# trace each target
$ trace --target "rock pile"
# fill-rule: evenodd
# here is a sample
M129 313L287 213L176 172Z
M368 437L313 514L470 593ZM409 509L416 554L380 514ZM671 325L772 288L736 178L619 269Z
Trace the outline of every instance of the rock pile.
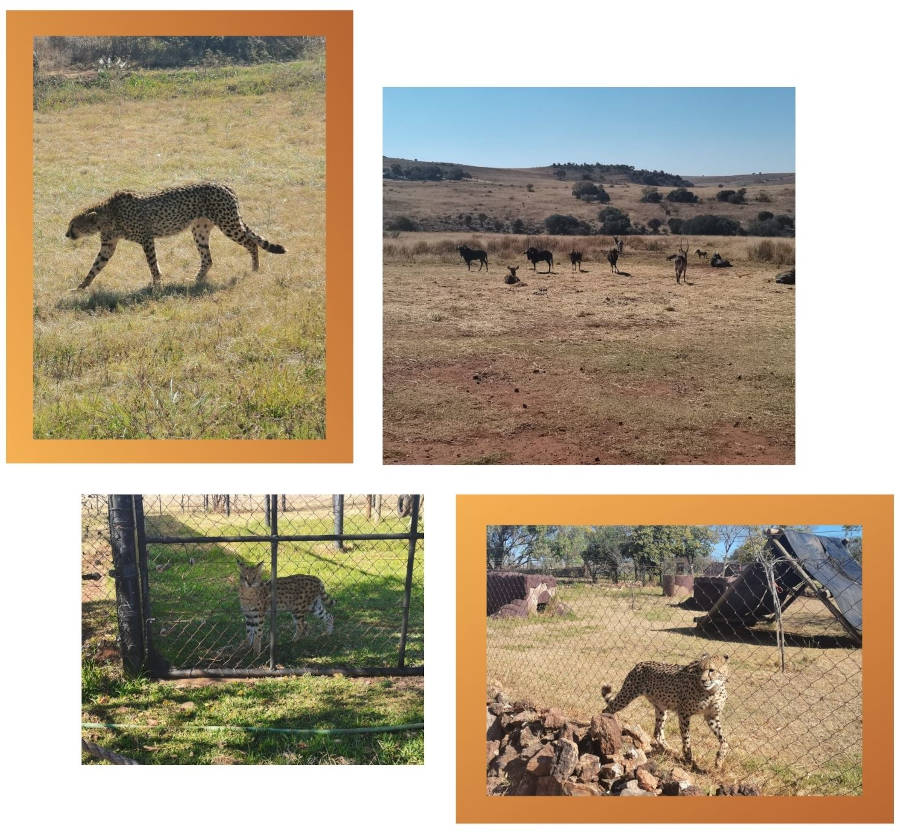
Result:
M646 755L651 749L651 737L639 726L621 722L616 715L600 714L587 723L569 719L555 708L539 710L527 701L511 702L503 691L495 688L486 708L487 791L489 795L549 795L641 797L659 795L704 795L709 793L694 784L690 774L681 768L661 765ZM717 794L740 795L759 794L755 787L743 786L719 786Z

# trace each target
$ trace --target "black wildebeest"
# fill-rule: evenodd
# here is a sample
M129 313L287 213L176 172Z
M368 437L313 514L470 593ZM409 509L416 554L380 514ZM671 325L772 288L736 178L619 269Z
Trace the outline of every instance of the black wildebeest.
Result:
M534 272L536 269L536 262L546 262L548 265L548 274L551 273L553 264L553 253L547 250L539 250L535 247L531 246L524 253L528 260L532 263Z
M670 260L674 260L676 283L681 283L683 278L686 284L686 272L688 260L688 253L686 247L686 243L682 242L679 247L679 253L670 255L665 259Z
M476 260L480 262L479 272L483 266L488 269L487 253L483 250L469 248L469 246L461 245L456 248L467 265L467 269L470 269L471 262Z
M619 273L617 266L617 261L619 256L619 252L618 247L613 247L608 251L606 256L609 263L611 267L611 272Z
M582 252L576 250L572 250L569 255L572 266L574 272L576 269L576 265L578 272L582 271L581 267L582 257L583 257Z

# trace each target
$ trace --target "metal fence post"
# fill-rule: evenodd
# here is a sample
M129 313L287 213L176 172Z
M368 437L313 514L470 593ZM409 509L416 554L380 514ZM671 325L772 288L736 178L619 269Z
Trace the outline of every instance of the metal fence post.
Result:
M110 536L113 559L120 649L124 666L127 672L136 675L144 670L144 623L142 615L141 593L135 524L134 495L110 495L108 499Z
M408 631L409 614L412 582L418 526L420 494L412 495L412 505L408 556L403 605L401 637L398 660L398 668L403 668L405 664L405 655Z
M334 533L337 538L336 543L337 548L340 552L344 550L344 542L342 538L344 527L344 495L333 495L334 525Z
M270 495L268 499L269 518L271 535L271 600L270 623L270 670L274 671L276 667L276 634L277 612L277 584L278 532L278 495Z

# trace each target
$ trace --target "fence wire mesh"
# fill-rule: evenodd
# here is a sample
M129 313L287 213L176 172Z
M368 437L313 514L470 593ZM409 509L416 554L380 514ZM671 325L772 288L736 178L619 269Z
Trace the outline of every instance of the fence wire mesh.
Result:
M606 708L600 687L608 683L616 695L629 671L640 661L687 665L705 654L729 656L728 696L722 720L729 750L716 782L752 782L765 794L862 794L861 566L833 549L817 558L793 549L784 536L773 539L752 563L714 567L694 575L681 561L662 562L648 575L643 564L618 557L586 557L582 565L553 569L551 556L543 568L531 561L529 568L509 567L530 543L508 545L505 560L496 550L503 530L539 527L488 527L487 678L489 692L502 689L509 699L527 701L540 708L554 707L574 719L589 720ZM691 721L694 761L711 769L719 744L700 715ZM654 708L642 695L620 712L620 718L654 732ZM681 754L677 717L670 713L666 739L674 751L664 759L675 765Z
M411 529L411 495L143 495L137 523L138 547L146 556L145 650L152 653L155 671L285 669L296 667L415 668L423 664L423 556L424 510L420 505L417 528ZM275 663L270 663L269 610L265 611L262 639L250 646L238 592L241 564L262 564L262 581L269 582L273 569L273 539L276 543L277 579L306 574L320 579L333 602L333 631L328 634L318 618L306 615L307 628L297 640L290 611L279 609L276 616ZM116 601L106 497L83 496L83 645L93 653L116 647Z

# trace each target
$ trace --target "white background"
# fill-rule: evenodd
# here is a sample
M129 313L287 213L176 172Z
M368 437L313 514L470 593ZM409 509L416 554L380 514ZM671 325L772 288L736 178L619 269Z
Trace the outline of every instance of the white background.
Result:
M2 583L5 819L12 827L81 829L124 823L134 829L260 828L447 829L454 821L454 497L455 493L893 493L897 486L897 175L896 27L885 3L859 2L838 6L780 2L498 3L359 2L355 3L355 462L352 466L294 465L6 465L3 470L4 564ZM383 86L467 85L570 86L797 86L797 243L801 277L797 293L797 465L792 467L381 467L381 91ZM80 493L206 493L214 490L247 493L426 493L426 765L422 767L225 767L157 768L81 767L78 749L80 609L78 567ZM510 143L527 138L529 114L508 127ZM347 8L323 1L315 8Z

